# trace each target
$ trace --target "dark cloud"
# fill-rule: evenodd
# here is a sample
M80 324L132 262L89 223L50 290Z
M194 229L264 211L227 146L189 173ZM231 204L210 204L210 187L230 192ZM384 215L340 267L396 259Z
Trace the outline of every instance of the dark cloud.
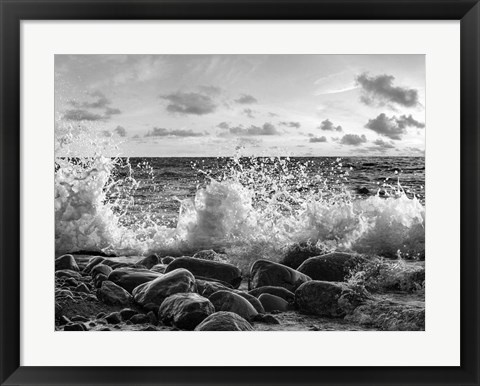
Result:
M365 152L372 151L380 152L384 153L390 149L395 149L395 147L393 141L387 142L380 139L378 139L372 143L375 146L370 146L365 148Z
M275 113L271 112L270 112L267 114L271 117L278 117L279 115Z
M255 118L254 113L255 113L257 112L249 108L246 108L241 112L245 115L250 118Z
M258 102L256 98L252 96L247 94L243 94L242 96L235 100L233 100L237 103L242 104L251 104L256 103Z
M176 137L198 137L206 135L204 133L200 133L194 132L191 130L176 129L170 130L163 128L157 128L155 127L144 136L147 137L165 137L169 136Z
M424 152L426 152L422 149L414 147L407 147L406 150L412 153L415 153L419 155L424 155Z
M238 138L237 141L238 146L243 146L258 147L262 144L262 140L258 139L250 138Z
M340 144L346 145L357 146L368 141L364 134L360 136L355 134L345 134L340 140Z
M114 131L119 135L119 136L124 137L127 135L126 129L125 128L121 126L117 126Z
M424 128L426 124L416 121L410 114L409 116L403 115L397 118L396 116L388 117L383 113L374 118L368 121L365 127L381 135L389 138L395 140L401 140L402 136L407 133L407 127Z
M318 143L327 142L327 138L324 136L320 136L322 137L311 137L309 140L310 143Z
M290 122L283 121L278 123L280 125L293 128L297 128L297 129L301 127L301 126L300 122L288 121Z
M261 126L252 125L249 127L245 128L241 126L233 127L228 128L229 134L241 136L264 136L279 135L280 133L273 124L269 123L265 123Z
M88 95L95 98L95 100L91 101L87 101L81 102L74 100L69 101L68 103L72 106L78 108L95 108L99 109L107 107L111 102L102 92L98 91L93 91L95 92L90 92Z
M89 111L82 109L71 109L64 112L64 119L75 121L98 121L103 120L106 118L105 117L99 114L93 113Z
M121 114L121 110L117 108L115 108L107 107L105 110L105 115L108 116L114 115Z
M183 92L179 92L159 97L170 102L165 109L170 112L184 114L203 115L211 113L215 111L217 107L216 104L210 96L204 94L192 92L187 93Z
M327 120L322 121L319 127L318 128L324 131L335 131L340 132L342 131L342 127L339 125L340 126L335 126L329 119L325 119Z
M230 127L228 123L226 122L222 122L220 123L216 126L222 129L228 129Z
M380 105L380 106L392 103L407 107L413 107L419 104L417 90L395 86L392 85L396 77L389 75L369 76L366 72L356 77L357 84L361 86L362 92L361 101L368 105Z

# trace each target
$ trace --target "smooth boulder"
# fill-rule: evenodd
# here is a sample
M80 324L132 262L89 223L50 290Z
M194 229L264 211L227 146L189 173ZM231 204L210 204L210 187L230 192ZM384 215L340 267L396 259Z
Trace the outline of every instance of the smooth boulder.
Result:
M199 279L197 279L196 282L197 287L197 291L199 294L208 298L211 294L220 290L230 290L234 287L232 287L227 284L223 284L218 282Z
M137 267L143 267L149 269L150 269L154 266L160 262L159 259L159 258L156 254L152 254L139 260L135 265Z
M258 314L257 310L253 306L248 300L236 293L222 290L216 292L209 297L210 302L212 303L215 308L215 311L223 311L234 312L242 317L247 320L252 320L252 318Z
M364 298L363 295L355 293L344 283L321 281L311 281L301 285L295 293L295 301L300 312L321 316L334 317L344 317L346 313L351 311L361 304Z
M172 325L183 330L192 330L207 317L215 312L215 309L211 302L206 298L195 293L177 293L165 299L160 306L158 314L158 318L168 325Z
M105 258L101 256L95 256L91 258L90 258L87 264L84 269L84 272L88 274L90 273L93 268L97 265L103 263L101 262L105 261Z
M261 303L263 307L266 312L278 311L282 311L282 312L290 310L289 309L289 303L284 299L280 297L271 294L265 293L264 293L260 295L258 299Z
M79 268L73 256L69 254L67 254L59 257L55 259L55 271L62 270L66 270L64 269L75 271L79 271Z
M163 276L159 273L155 272L142 268L138 268L124 267L113 270L108 277L108 281L109 280L120 286L126 290L131 293L136 287L140 285L158 278L158 277Z
M104 274L107 278L113 270L112 269L112 268L106 265L100 263L91 269L93 270L90 271L90 275L95 281L96 276L100 274Z
M195 292L196 290L195 278L192 273L185 269L180 268L165 274L153 280L140 285L133 290L133 294L135 302L148 309L157 309L167 297L177 293Z
M201 323L195 328L195 331L252 331L254 330L251 324L246 320L237 314L232 312L222 311L217 312L208 317Z
M103 281L100 288L98 289L97 294L98 299L102 301L103 303L114 306L124 306L129 304L132 298L131 294L121 287L117 285L111 281Z
M311 280L312 279L308 276L291 268L281 264L267 260L256 260L251 268L251 275L250 286L256 288L266 286L277 286L285 288L290 291L293 292L302 284Z
M315 244L308 242L304 242L300 243L296 243L289 245L285 252L283 257L280 261L281 264L288 266L294 269L296 269L306 260L311 257L321 255L325 253L324 249L319 247Z
M285 288L276 286L263 286L250 290L249 293L250 294L258 298L261 294L265 293L277 296L282 298L285 300L289 303L294 303L295 299L295 294Z
M199 259L191 257L182 257L174 260L167 266L166 273L179 268L183 268L189 270L197 279L212 279L227 283L231 285L235 288L238 288L242 279L240 270L236 267L230 264L214 261Z
M297 269L299 271L309 276L314 280L339 282L340 281L344 281L349 274L351 269L360 263L362 259L351 254L338 252L336 252L309 258L302 263Z

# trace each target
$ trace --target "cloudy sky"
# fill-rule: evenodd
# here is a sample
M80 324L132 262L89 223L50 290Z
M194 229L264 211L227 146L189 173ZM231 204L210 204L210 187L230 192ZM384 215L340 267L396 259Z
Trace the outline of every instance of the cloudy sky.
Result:
M326 156L423 155L425 143L425 65L424 55L55 55L55 104L57 118L72 124L90 126L100 137L111 138L119 142L124 156L209 156L230 155L240 146L245 153L257 155Z

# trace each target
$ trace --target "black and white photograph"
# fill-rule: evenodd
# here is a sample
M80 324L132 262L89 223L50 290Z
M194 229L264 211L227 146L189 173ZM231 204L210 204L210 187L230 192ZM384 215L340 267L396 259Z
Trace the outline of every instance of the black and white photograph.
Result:
M55 146L54 169L55 253L55 331L311 331L425 331L425 196L426 80L425 55L345 54L272 54L140 55L126 54L55 54Z

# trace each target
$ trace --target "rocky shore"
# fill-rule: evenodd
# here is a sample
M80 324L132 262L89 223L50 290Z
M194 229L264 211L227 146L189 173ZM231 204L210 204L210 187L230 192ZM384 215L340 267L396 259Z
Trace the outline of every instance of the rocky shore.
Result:
M425 330L424 263L388 261L339 252L318 254L317 250L296 247L287 252L279 262L259 259L252 264L248 273L244 273L229 261L228 256L209 250L200 251L191 256L99 256L92 253L65 254L55 258L55 329L59 331L176 331L180 330L219 331L382 330Z

